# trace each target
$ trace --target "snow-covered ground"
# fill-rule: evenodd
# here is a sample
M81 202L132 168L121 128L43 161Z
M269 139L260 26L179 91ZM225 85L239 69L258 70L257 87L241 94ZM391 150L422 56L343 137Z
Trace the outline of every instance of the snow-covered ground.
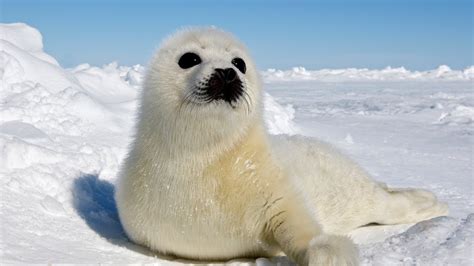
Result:
M43 51L41 33L25 24L0 25L0 263L156 263L166 265L188 262L154 254L128 241L119 222L113 196L116 173L126 151L132 130L137 97L144 70L143 66L123 67L113 63L100 68L84 64L71 69L63 69L55 59ZM450 217L440 217L414 225L374 226L359 229L352 234L360 246L362 263L368 265L473 265L474 214L473 205L474 67L456 71L442 65L436 70L420 72L397 68L387 68L382 70L350 69L309 71L299 67L288 71L270 70L262 72L265 83L265 118L270 133L303 134L317 137L332 143L349 154L369 171L375 178L392 186L425 188L433 191L451 206ZM231 264L289 264L286 257L268 259L234 260Z

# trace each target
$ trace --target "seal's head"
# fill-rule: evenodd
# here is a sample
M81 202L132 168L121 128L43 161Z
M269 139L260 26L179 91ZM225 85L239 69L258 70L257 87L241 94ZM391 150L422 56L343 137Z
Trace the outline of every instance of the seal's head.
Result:
M142 103L142 112L149 112L145 108L153 108L154 115L165 116L160 118L174 121L169 126L177 126L185 120L186 128L190 129L197 126L207 128L206 132L211 135L215 134L222 135L224 131L233 130L237 127L244 128L245 122L259 116L261 87L257 70L244 45L229 33L212 27L210 28L196 28L182 30L165 40L152 60L145 79Z

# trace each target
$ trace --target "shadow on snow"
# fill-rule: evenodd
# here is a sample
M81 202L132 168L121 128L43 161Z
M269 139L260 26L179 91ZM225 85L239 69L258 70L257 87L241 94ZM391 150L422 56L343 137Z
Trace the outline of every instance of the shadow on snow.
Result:
M105 180L100 180L97 174L82 174L74 180L72 188L73 198L73 205L76 211L80 216L92 230L112 244L124 247L142 254L152 256L157 256L146 248L137 245L131 242L127 237L120 221L114 196L115 189L113 184Z

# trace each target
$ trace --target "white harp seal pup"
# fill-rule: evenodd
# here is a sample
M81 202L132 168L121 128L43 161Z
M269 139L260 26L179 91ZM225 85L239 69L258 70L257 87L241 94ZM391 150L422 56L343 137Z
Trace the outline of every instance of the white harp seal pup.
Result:
M329 145L302 137L284 137L270 138L265 130L262 115L262 87L256 67L243 44L230 34L215 28L195 28L180 31L164 41L149 65L143 86L135 137L121 171L116 190L116 201L120 219L126 233L131 240L157 252L195 260L226 260L245 257L271 256L283 252L299 265L356 265L358 261L357 248L346 234L353 229L370 223L391 224L415 222L447 213L447 206L438 202L431 192L412 189L392 189L374 181L356 164L342 155Z

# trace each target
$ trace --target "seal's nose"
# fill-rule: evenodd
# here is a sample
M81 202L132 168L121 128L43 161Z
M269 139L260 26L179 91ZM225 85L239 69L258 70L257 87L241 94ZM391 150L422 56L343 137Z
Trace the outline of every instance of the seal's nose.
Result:
M232 68L220 69L222 68L216 68L215 70L219 78L226 83L229 83L235 80L237 76L237 75L236 71Z

